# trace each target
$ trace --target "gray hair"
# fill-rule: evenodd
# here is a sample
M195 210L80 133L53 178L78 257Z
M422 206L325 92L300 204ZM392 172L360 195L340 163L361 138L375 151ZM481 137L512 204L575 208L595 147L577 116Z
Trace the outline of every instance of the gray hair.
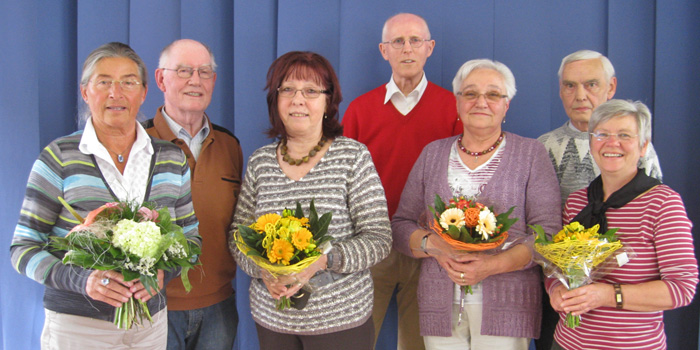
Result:
M144 88L147 88L148 80L147 69L144 62L133 49L126 44L119 42L110 42L99 47L92 51L85 60L80 81L80 86L86 86L94 73L97 65L103 58L126 58L131 60L137 65L141 81ZM90 117L91 113L86 103L80 99L83 103L79 105L79 125L84 122Z
M611 78L615 77L615 71L613 66L610 60L605 56L598 52L590 50L580 50L575 52L564 57L559 68L558 73L559 80L561 81L562 77L563 70L565 65L576 61L592 59L599 59L601 62L603 67L607 82L610 82Z
M427 34L427 38L424 39L429 40L431 39L431 34L426 20L422 17L421 16L409 13L398 13L385 21L382 31L382 39L381 37L382 42L385 42L390 40L390 38L387 38L388 26L389 22L398 16L407 15L415 16L423 22L425 26L425 30Z
M159 60L158 68L167 68L166 65L169 58L170 52L175 45L180 43L184 41L191 41L199 44L203 46L207 50L210 57L211 65L212 70L216 71L217 65L215 61L215 57L210 47L205 44L195 40L189 39L180 39L174 41L165 47L161 52Z
M514 75L506 65L500 62L487 59L476 59L465 62L459 69L453 80L453 93L456 94L460 91L461 86L463 82L471 72L477 69L489 69L494 70L502 76L506 90L506 93L508 100L512 100L517 91Z
M638 126L639 146L643 147L645 143L651 140L651 115L650 111L646 105L640 101L636 101L617 99L611 99L595 108L588 124L588 130L591 134L601 124L618 117L633 116Z

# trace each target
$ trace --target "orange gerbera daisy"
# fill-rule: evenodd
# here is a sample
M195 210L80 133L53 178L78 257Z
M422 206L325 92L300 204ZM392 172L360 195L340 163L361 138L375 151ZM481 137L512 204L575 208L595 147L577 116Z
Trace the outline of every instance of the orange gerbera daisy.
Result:
M255 224L255 230L261 233L265 231L265 227L267 223L275 225L274 224L282 217L278 214L274 213L269 213L263 215L259 217Z
M310 242L313 237L312 233L306 228L302 228L291 235L293 236L291 238L293 244L298 250L302 250L306 249Z
M276 239L273 244L271 249L268 252L268 258L270 262L275 263L280 263L284 265L289 265L289 261L292 257L294 253L294 249L291 243L285 240L280 239Z

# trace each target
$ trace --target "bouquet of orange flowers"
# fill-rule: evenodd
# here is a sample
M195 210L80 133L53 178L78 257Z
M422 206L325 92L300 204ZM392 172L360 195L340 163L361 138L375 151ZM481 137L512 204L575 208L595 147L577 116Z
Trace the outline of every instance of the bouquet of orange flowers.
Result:
M435 195L434 207L430 207L433 217L431 228L452 248L458 252L468 252L483 251L498 248L505 242L508 236L508 230L518 219L509 217L515 207L511 207L507 212L496 214L492 207L488 207L471 199L467 199L462 196L451 198L446 205L439 195ZM462 286L464 293L472 293L471 286Z
M536 238L534 248L537 253L533 259L542 266L546 277L554 277L560 280L569 290L574 289L593 282L593 280L605 274L611 265L607 261L617 262L620 266L627 262L634 254L630 247L623 249L623 245L616 236L617 228L610 229L603 234L598 233L599 225L586 228L578 222L573 222L564 226L550 241L540 225L529 226L535 231ZM568 313L566 317L566 325L570 328L574 328L580 324L581 317ZM613 256L617 257L615 261L608 258Z
M170 270L178 267L182 268L180 277L187 292L192 288L188 278L188 271L199 263L197 257L202 252L198 244L184 235L182 228L173 222L167 208L156 209L153 203L117 202L108 203L92 211L84 219L60 196L59 201L82 223L73 228L65 237L51 236L51 249L67 251L62 260L64 264L71 264L90 269L119 271L123 276L125 281L139 279L151 296L158 289L157 269ZM134 324L140 325L143 318L153 321L146 303L131 297L126 303L116 309L114 324L123 329L128 329Z
M264 214L248 226L238 225L238 229L234 234L234 240L239 250L251 259L260 267L271 274L275 278L279 276L299 273L319 259L322 253L319 247L333 238L326 233L332 217L332 213L326 213L319 217L312 199L310 204L309 217L305 217L300 203L297 202L296 210L284 209L281 215L274 213ZM277 309L282 310L295 304L289 299L283 296L277 303ZM307 296L310 291L306 291Z

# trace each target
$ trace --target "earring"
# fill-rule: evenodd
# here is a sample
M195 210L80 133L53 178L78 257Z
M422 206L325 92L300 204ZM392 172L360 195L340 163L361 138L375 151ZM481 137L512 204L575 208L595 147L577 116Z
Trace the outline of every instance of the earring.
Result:
M329 117L325 114L324 113L323 119L327 119Z
M504 125L506 123L506 119L504 118L502 122Z

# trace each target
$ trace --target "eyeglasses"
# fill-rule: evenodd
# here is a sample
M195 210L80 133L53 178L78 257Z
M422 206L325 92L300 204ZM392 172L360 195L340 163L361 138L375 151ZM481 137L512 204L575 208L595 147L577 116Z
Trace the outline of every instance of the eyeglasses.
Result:
M95 88L102 91L106 91L110 90L115 83L118 83L122 90L127 91L133 91L139 88L142 83L136 79L118 80L114 80L100 79L92 81Z
M311 88L297 89L290 87L281 87L277 89L279 96L287 98L292 98L296 95L297 91L301 91L303 96L308 99L314 99L318 98L321 94L325 94L329 93L329 90L319 90Z
M391 44L392 47L396 49L402 49L405 45L405 39L402 37L385 42L381 42L384 44ZM409 42L411 47L416 48L418 48L422 46L425 41L429 41L432 39L422 39L418 37L412 37L408 40Z
M195 71L197 71L201 79L209 79L213 77L215 73L211 66L203 66L197 69L189 67L180 67L176 69L162 68L164 70L176 71L178 77L185 79L192 77Z
M626 133L616 133L618 134L613 133L598 132L594 132L589 134L594 137L597 141L608 141L611 137L615 136L620 142L627 142L638 136L639 135L633 135Z
M507 98L507 95L503 95L497 91L491 91L484 93L479 93L475 91L469 90L467 91L461 91L456 94L466 101L472 102L478 100L479 97L483 95L487 102L491 102L496 103L500 101L504 98Z

